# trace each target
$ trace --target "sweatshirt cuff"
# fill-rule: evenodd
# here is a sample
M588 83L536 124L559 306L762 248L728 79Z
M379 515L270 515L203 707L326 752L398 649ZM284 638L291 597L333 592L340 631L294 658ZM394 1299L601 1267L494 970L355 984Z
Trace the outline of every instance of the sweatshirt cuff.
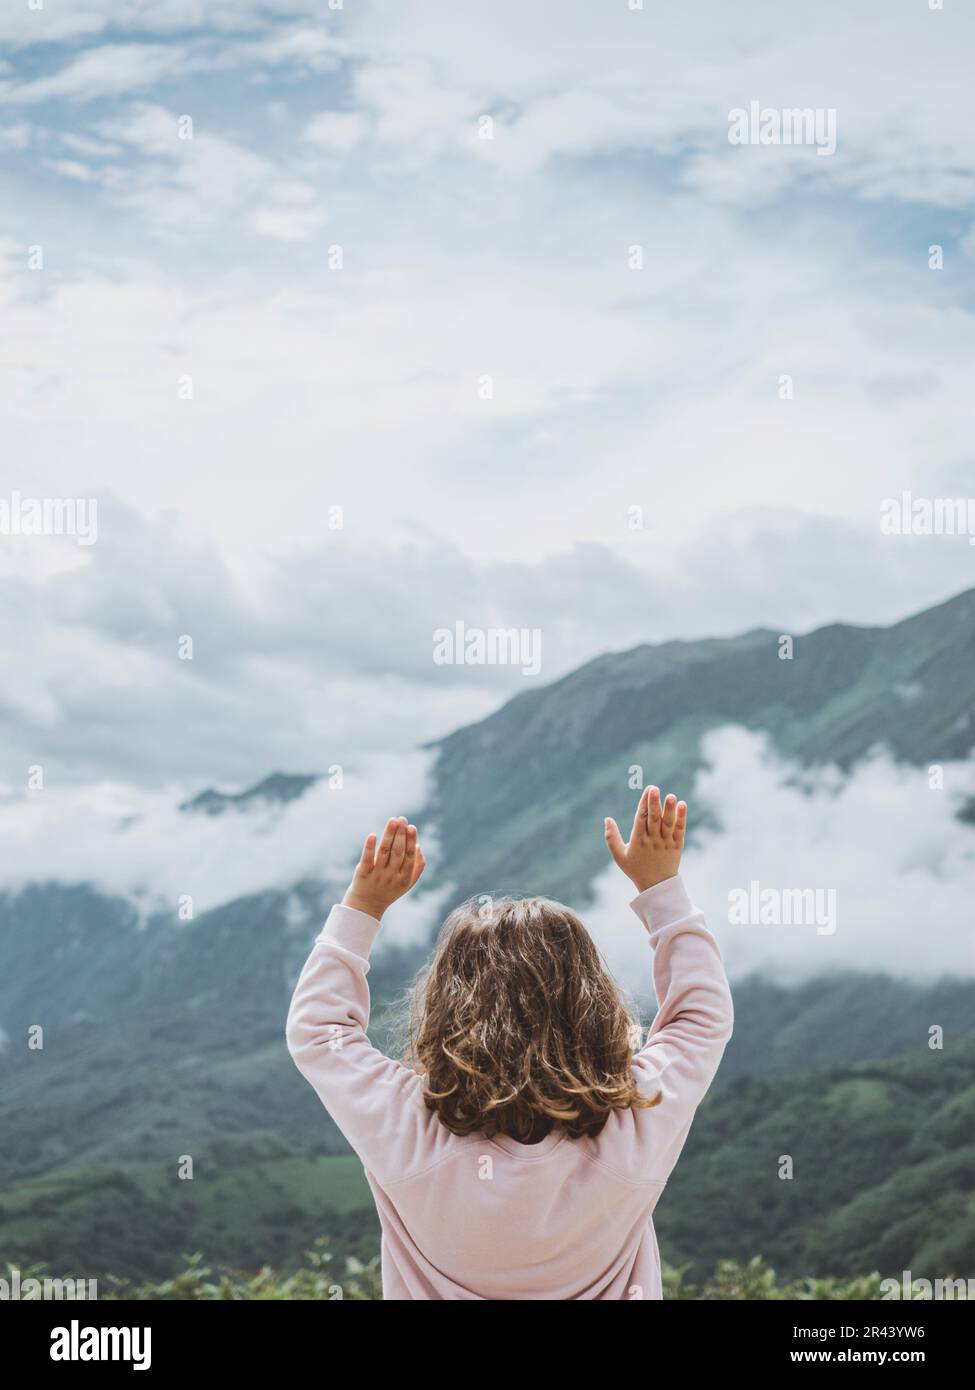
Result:
M679 873L645 890L631 901L630 906L643 923L653 932L693 915L695 909Z
M379 920L359 910L338 903L332 907L325 924L317 938L318 942L330 942L344 948L366 960L381 925Z

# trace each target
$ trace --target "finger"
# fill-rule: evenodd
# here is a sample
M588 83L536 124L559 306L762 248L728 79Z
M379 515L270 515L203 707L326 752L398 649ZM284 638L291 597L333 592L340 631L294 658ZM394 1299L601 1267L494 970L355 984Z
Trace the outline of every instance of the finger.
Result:
M417 881L424 870L426 862L422 850L417 843L412 876L410 887L412 887Z
M687 813L687 806L684 801L680 801L677 806L674 833L674 841L678 848L683 848Z
M364 872L369 872L374 868L375 862L376 841L377 837L373 832L366 836L359 863L359 868Z
M395 818L390 818L386 824L380 844L377 856L377 864L384 865L388 863L391 850L396 830L400 822Z
M672 832L675 823L677 800L673 794L668 794L664 804L662 823L663 832L668 835Z
M617 824L613 818L606 818L604 827L606 843L612 856L619 867L624 869L625 861L625 846Z
M401 866L405 844L406 828L405 821L401 818L394 823L394 833L387 862L390 867L395 870Z
M631 831L631 839L641 832L646 830L647 819L647 808L650 789L646 788L643 792L635 812L632 830Z
M659 835L662 814L659 788L654 786L649 789L648 812L648 827L651 835Z
M412 874L413 866L417 843L417 829L415 825L408 824L406 830L404 851L401 868L404 873Z

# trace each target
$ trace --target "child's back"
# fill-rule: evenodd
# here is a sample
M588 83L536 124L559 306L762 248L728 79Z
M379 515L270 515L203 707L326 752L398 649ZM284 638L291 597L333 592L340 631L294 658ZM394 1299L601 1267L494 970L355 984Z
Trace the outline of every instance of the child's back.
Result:
M653 788L642 799L627 847L609 822L610 850L642 890L631 906L649 930L659 1010L645 1046L632 1057L620 1030L625 1015L606 974L595 974L576 917L542 899L472 917L462 909L447 921L421 1000L412 1067L393 1061L368 1041L368 956L384 907L414 883L422 866L412 827L390 821L378 853L372 836L344 905L334 907L295 989L287 1026L290 1051L364 1164L381 1219L384 1293L387 1299L660 1299L660 1269L650 1215L685 1140L695 1109L714 1075L732 1028L732 1006L718 948L676 874L683 839L684 809L661 805Z

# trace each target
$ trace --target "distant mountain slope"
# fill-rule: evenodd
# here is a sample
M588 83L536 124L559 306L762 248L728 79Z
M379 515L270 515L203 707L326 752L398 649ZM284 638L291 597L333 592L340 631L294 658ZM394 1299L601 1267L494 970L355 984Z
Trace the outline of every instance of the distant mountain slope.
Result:
M220 814L227 810L247 810L256 803L285 804L300 797L321 779L318 774L286 774L278 772L271 774L255 785L239 793L223 793L211 788L207 789L192 799L181 804L180 810L204 813L210 815Z
M834 763L846 769L879 744L899 760L914 763L964 758L975 748L975 589L943 604L884 629L833 625L796 638L794 660L779 660L777 632L760 629L734 638L664 643L600 657L553 684L524 691L486 719L438 741L434 788L427 814L439 825L443 858L463 895L508 887L586 902L594 877L606 866L599 830L607 813L624 823L633 810L626 769L637 763L649 779L688 792L701 762L701 739L711 729L730 722L767 733L779 752L807 764Z
M287 1056L282 1033L291 988L327 905L345 884L315 882L243 897L182 923L168 916L143 920L133 906L83 885L37 884L0 900L0 1183L172 1161L174 1153L203 1153L222 1138L272 1132L286 1145L343 1153L345 1144ZM784 754L809 763L829 761L848 767L879 742L907 762L961 758L971 751L975 737L971 708L975 671L975 591L888 629L830 627L797 640L795 661L779 662L775 632L754 632L729 640L665 644L601 658L553 685L526 692L480 723L440 742L429 815L438 823L444 870L462 892L509 886L582 902L606 861L599 830L604 813L624 819L632 802L625 775L633 762L667 785L688 789L701 762L701 740L710 728L730 722L765 731ZM833 975L788 989L757 978L736 983L737 1026L707 1114L724 1118L704 1149L720 1155L711 1169L701 1148L702 1181L728 1181L756 1161L755 1140L785 1152L775 1134L801 1134L801 1124L848 1127L866 1151L907 1142L890 1117L917 1104L917 1129L959 1116L958 1152L972 1142L967 1082L959 1070L925 1073L927 1029L939 1023L949 1044L975 1033L975 980L922 985L881 976ZM756 1237L733 1249L724 1230L721 1249L694 1220L690 1186L687 1209L671 1229L683 1259L762 1253L786 1271L839 1272L807 1238L805 1267L788 1263L789 1231L806 1217L773 1199L778 1226L751 1220ZM900 1223L891 1169L871 1199L858 1164L845 1157L830 1200L864 1226L863 1258L851 1256L846 1269L854 1273L880 1262L867 1256L869 1231ZM315 777L275 774L239 795L207 791L183 806L189 815L286 802L307 792ZM383 1013L427 953L422 944L377 953L370 972L375 1040L384 1045ZM965 1174L950 1167L950 1152L920 1154L911 1140L912 1183L924 1184L929 1165L948 1195L935 1201L938 1229L967 1230L959 1196ZM790 1090L793 1073L867 1063L882 1068L883 1107L860 1103L871 1091L819 1079ZM957 1098L910 1096L915 1064L935 1089L952 1076ZM26 1048L27 1028L44 1026L44 1050ZM836 1096L836 1112L817 1109L817 1086ZM773 1126L766 1137L756 1118L763 1107ZM819 1207L818 1226L833 1230L826 1206ZM98 1176L98 1202L109 1201Z
M886 1063L815 1071L770 1080L740 1079L707 1097L655 1216L662 1256L670 1265L689 1265L691 1278L701 1278L719 1259L764 1256L784 1278L872 1273L934 1278L975 1274L975 1042L936 1052L921 1052ZM0 1183L0 1264L42 1260L60 1272L112 1273L137 1279L159 1277L178 1267L182 1253L203 1249L211 1260L253 1270L267 1262L289 1264L323 1234L335 1253L368 1257L378 1250L378 1225L360 1163L354 1158L295 1153L279 1141L251 1133L195 1149L194 1181L180 1182L173 1153L164 1162L123 1168L116 1160L70 1175ZM778 1176L785 1155L794 1163L791 1180Z
M975 1277L975 1042L937 1051L923 1050L889 1062L796 1075L778 1080L741 1079L716 1091L700 1109L685 1151L661 1199L657 1220L662 1253L673 1265L689 1261L698 1276L718 1258L761 1253L786 1278L804 1271L840 1275L878 1270L888 1276L906 1270L923 1277ZM778 1176L783 1155L794 1161L791 1180Z
M22 1270L37 1260L60 1272L83 1271L104 1281L107 1275L137 1279L164 1276L181 1264L183 1255L202 1249L235 1267L255 1270L265 1263L294 1261L321 1236L340 1252L370 1259L378 1246L378 1223L360 1162L352 1155L329 1157L296 1153L264 1134L222 1140L195 1152L193 1180L180 1180L175 1163L130 1166L112 1165L0 1186L0 1269L9 1261Z
M176 1152L195 1152L218 1136L272 1127L290 1142L342 1141L294 1067L284 1045L284 1024L293 983L322 920L322 898L335 899L337 885L299 885L289 893L272 892L241 899L179 925L169 916L140 926L131 907L88 889L47 884L0 901L0 1017L7 1040L0 1077L0 1177L62 1171L94 1163L154 1161ZM424 950L388 948L376 958L370 975L380 1019L382 999L392 997L422 960ZM27 1029L39 1023L45 1028L43 1050L27 1048Z
M0 1084L0 1180L109 1164L165 1161L174 1153L196 1153L221 1136L269 1130L295 1146L314 1143L340 1153L345 1143L294 1067L284 1046L283 1027L293 981L321 920L320 885L244 898L177 926L170 918L138 928L131 908L89 890L46 885L0 901L0 957L12 967L0 973L0 1015L9 1038ZM939 1023L949 1042L975 1034L975 980L924 984L851 974L813 979L792 990L756 977L736 984L737 1027L719 1074L718 1088L741 1076L774 1077L813 1067L891 1058L926 1046L929 1025ZM378 952L370 972L374 1039L383 1046L385 1010L426 954L421 947ZM27 1028L39 1021L46 1028L43 1052L24 1046Z
M975 1037L975 980L945 979L926 986L884 975L847 972L817 976L790 988L756 976L734 983L736 1024L715 1084L722 1089L741 1076L775 1078L810 1069L892 1059L927 1048L932 1024L941 1027L947 1046Z

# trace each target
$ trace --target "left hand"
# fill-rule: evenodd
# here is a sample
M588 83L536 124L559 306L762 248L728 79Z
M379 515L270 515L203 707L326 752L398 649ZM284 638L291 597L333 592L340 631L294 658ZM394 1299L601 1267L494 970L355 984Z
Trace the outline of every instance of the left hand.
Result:
M616 822L611 818L605 819L605 836L608 847L617 865L631 880L639 892L678 874L685 836L687 809L686 803L670 793L662 806L660 792L655 785L644 790L637 808L629 841L624 842Z
M424 856L417 842L417 828L402 817L388 819L379 848L375 834L368 834L352 881L343 898L343 904L361 911L379 920L389 906L413 887L425 867Z

